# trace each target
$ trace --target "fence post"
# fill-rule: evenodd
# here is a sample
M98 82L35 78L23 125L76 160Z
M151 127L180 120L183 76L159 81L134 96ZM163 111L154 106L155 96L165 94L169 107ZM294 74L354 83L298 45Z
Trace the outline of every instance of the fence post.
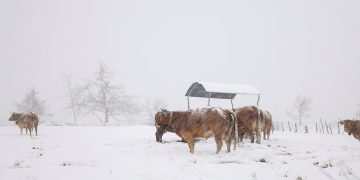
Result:
M323 124L321 118L320 119L321 126L322 130L323 135L324 133L324 129Z
M305 129L305 133L308 133L308 126L306 124Z
M295 122L295 133L297 133L297 124Z
M326 127L327 133L328 134L329 134L328 125L326 122L327 121L324 122Z
M284 132L284 127L283 122L281 123L282 127L282 131Z
M273 121L272 124L271 129L272 133L272 135L275 127L275 125L274 127L275 123Z
M330 133L332 136L332 128L329 122Z
M291 128L289 120L288 122L289 132L291 132Z
M340 134L340 123L338 121L337 125L338 129L338 134Z
M316 121L316 134L318 131L318 126Z

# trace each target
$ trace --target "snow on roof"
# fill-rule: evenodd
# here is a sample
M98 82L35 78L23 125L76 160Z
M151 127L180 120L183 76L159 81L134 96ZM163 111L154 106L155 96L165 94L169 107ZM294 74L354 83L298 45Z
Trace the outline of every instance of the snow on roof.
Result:
M189 88L185 96L196 97L216 98L223 99L232 99L238 94L259 95L260 93L256 88L250 85L242 84L226 84L222 83L200 82L194 82Z

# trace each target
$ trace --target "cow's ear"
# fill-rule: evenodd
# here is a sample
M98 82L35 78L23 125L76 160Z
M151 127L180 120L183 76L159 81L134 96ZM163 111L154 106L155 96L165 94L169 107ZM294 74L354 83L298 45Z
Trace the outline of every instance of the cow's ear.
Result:
M167 110L165 109L161 109L162 112L167 112Z
M344 121L339 121L339 122L342 126L344 123Z

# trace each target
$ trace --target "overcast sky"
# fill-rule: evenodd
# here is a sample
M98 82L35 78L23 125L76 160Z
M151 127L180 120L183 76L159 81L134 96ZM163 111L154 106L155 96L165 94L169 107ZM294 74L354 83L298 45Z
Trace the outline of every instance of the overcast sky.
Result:
M63 74L71 74L79 84L83 78L91 76L99 61L106 63L116 74L114 82L125 86L127 93L143 98L162 98L172 110L187 110L187 103L184 95L191 83L198 81L251 84L259 89L262 94L261 107L272 112L275 120L287 120L286 111L290 109L297 95L304 95L312 98L312 119L336 120L340 118L353 118L360 100L360 0L306 0L302 1L280 0L249 0L245 1L233 0L99 0L0 0L0 118L6 122L10 112L16 111L14 103L22 99L28 88L36 88L41 98L47 101L55 118L60 119L64 116L62 99L66 84ZM252 105L256 103L256 97L236 96L235 105L240 106L247 104ZM207 105L205 100L192 99L195 103Z

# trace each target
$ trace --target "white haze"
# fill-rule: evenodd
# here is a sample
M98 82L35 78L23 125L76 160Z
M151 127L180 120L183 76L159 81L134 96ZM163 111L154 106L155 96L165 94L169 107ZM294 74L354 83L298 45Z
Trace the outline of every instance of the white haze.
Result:
M90 78L100 60L105 63L116 73L114 82L125 86L127 92L140 98L162 98L170 109L183 110L187 109L187 103L184 94L192 82L199 81L230 83L246 83L257 87L262 93L260 106L272 112L275 120L288 120L285 111L290 109L297 95L311 96L313 109L311 120L322 118L331 121L340 118L352 118L360 101L359 69L360 65L360 0L311 0L299 1L277 0L242 1L232 0L217 1L213 0L170 1L160 0L103 1L75 0L54 1L44 0L0 0L0 100L0 124L8 124L9 112L16 111L14 103L22 99L28 88L34 88L40 93L40 97L48 102L54 120L61 121L69 117L63 110L66 85L64 74L72 74L76 83L81 83L84 78ZM256 97L236 96L235 105L239 106L256 103ZM200 99L191 99L194 106L206 105L208 100ZM229 106L230 102L214 100L212 106Z

